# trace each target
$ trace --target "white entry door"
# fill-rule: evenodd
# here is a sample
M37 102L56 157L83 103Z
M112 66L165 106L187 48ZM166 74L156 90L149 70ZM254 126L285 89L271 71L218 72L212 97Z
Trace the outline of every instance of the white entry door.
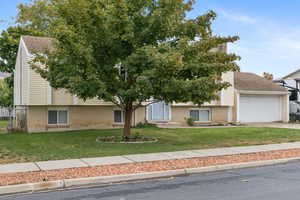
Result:
M164 102L157 102L159 103L150 104L152 105L148 106L148 120L161 121L169 120L170 108L170 106Z
M258 96L252 95L241 95L240 97L239 114L240 122L271 122L282 121L282 101L279 95L262 96L256 95Z

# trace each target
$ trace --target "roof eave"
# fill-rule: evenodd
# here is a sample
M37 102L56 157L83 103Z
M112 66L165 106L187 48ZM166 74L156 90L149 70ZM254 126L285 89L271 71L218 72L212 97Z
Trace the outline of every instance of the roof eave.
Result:
M263 95L286 95L291 93L288 91L270 91L254 90L241 90L237 89L237 92L240 94L247 94L252 95L250 94Z
M287 75L280 79L286 79L291 76L299 72L300 72L300 69L297 70Z

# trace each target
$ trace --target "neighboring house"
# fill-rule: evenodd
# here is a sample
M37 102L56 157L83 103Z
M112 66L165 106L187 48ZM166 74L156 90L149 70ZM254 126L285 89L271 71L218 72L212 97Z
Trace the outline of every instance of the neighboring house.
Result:
M17 122L23 119L23 123L16 124L26 124L26 132L36 132L66 130L107 128L122 126L124 119L123 112L117 107L111 103L95 99L90 99L85 102L75 96L71 95L62 89L58 90L53 89L46 80L45 80L30 67L29 63L33 56L33 52L38 52L42 53L47 49L52 49L52 38L24 36L21 39L18 53L15 72L14 103L18 111L24 110L20 113L17 113ZM222 76L223 80L229 82L232 86L224 90L219 93L219 99L205 104L200 107L196 106L191 103L177 103L169 105L161 102L139 108L133 113L133 126L139 122L164 123L182 125L186 125L186 119L191 117L195 119L197 123L204 123L255 122L288 121L288 92L284 89L263 78L251 73L228 72ZM226 51L226 47L222 46L219 50Z
M300 69L299 69L287 75L280 79L275 80L274 82L282 86L283 86L289 90L291 94L290 97L290 108L291 120L300 120L300 77Z
M284 81L285 85L289 87L292 94L291 95L291 99L289 100L295 101L299 101L300 97L300 93L295 90L296 89L300 89L300 69L289 74L278 80L276 80L277 82Z

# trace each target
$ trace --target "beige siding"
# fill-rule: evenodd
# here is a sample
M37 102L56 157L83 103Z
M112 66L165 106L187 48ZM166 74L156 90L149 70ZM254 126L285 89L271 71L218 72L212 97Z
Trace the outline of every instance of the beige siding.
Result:
M47 92L48 86L48 82L44 79L37 73L32 69L31 70L31 75L30 100L30 105L47 105L47 100L48 90Z
M30 132L61 131L66 130L96 129L119 127L122 127L123 124L114 123L113 111L118 108L114 106L29 106L27 114L27 124L29 133ZM52 109L65 109L69 111L69 124L61 126L53 125L48 125L48 110ZM171 108L171 118L170 122L179 124L185 126L186 124L186 119L189 118L189 111L192 109L198 109L198 107L175 106ZM211 109L211 118L213 123L228 122L228 110L231 107L201 107L204 109ZM145 122L146 114L146 107L142 107L137 109L133 115L132 121L132 125L136 125L140 122Z
M228 119L230 110L228 110L232 108L228 107L217 107L212 109L212 113L210 114L212 114L211 118L212 116L212 121L216 123L221 123L230 122L231 120L232 119Z
M30 63L30 57L28 56L23 56L26 55L26 51L25 48L22 48L22 55L23 55L21 60L22 64L21 66L22 76L22 104L24 105L28 105L29 103L29 95L30 91L29 90L30 82L29 78L30 66L29 61Z
M123 125L114 123L113 111L118 108L114 106L29 106L27 114L27 120L28 132L36 132L55 131L70 130L93 129L97 129L119 127ZM60 126L54 125L48 125L48 110L52 110L55 109L65 109L69 111L69 124ZM140 122L145 122L145 107L136 110L133 116L132 120L134 125Z
M42 132L47 131L47 107L43 106L38 106L40 107L28 107L27 110L27 128L28 132Z
M282 99L282 105L283 103L282 108L283 122L289 122L289 111L290 113L289 108L289 95L285 95L281 97Z
M21 54L20 56L21 52L21 43L20 43L18 52L17 57L15 69L14 74L14 105L19 106L17 105L21 105L21 98L20 100L21 96L20 89L21 85L20 74L20 69L21 63L20 64L21 59L20 61Z
M53 105L72 105L73 103L73 96L64 89L61 89L57 90L53 89L52 92L52 99Z
M19 105L27 105L29 104L28 99L29 101L29 82L30 84L29 75L30 70L29 68L29 64L30 58L28 53L27 52L26 48L21 40L18 51L15 69L14 86L14 103L16 106Z
M223 74L222 79L224 82L228 82L232 85L226 89L221 91L220 104L220 105L225 106L233 106L234 104L234 72L228 72Z
M228 112L230 108L231 107L195 107L177 106L172 106L171 111L171 122L179 123L181 125L186 125L186 120L190 117L189 114L190 110L193 109L209 109L211 113L211 122L214 123L219 123L228 122Z

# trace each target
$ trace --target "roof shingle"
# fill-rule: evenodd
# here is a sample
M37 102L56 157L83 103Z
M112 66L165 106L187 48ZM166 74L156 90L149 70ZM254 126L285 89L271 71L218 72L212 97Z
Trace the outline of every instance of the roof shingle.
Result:
M23 40L27 48L30 53L44 53L47 51L53 51L54 49L54 41L56 41L52 38L46 37L26 36L22 36L22 40Z
M234 80L235 88L239 90L258 91L286 91L288 90L274 83L273 82L262 77L253 73L239 72L235 72L234 75Z

